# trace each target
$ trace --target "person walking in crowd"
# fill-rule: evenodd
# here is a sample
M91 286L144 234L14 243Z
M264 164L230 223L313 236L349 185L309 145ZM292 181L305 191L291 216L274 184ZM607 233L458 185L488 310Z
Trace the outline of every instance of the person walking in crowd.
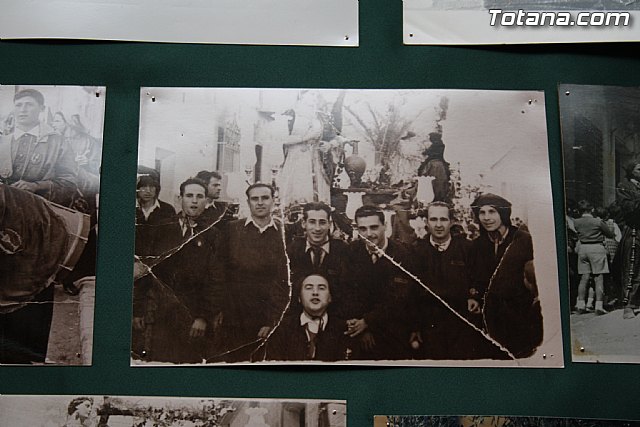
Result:
M306 360L333 361L346 360L351 356L350 339L346 334L346 322L330 313L328 309L332 302L332 296L330 284L326 277L320 274L312 273L298 281L294 286L294 295L298 295L299 302L302 307L293 314L286 317L270 338L267 350L267 360Z
M349 272L345 283L345 311L347 318L347 334L352 338L359 337L362 358L378 360L383 359L406 359L411 355L410 338L416 315L412 311L411 297L416 294L414 281L391 261L388 257L408 270L413 271L409 250L403 245L386 237L385 215L379 208L366 204L355 211L355 221L360 238L352 243L348 259Z
M15 119L15 128L12 134L6 135L0 135L0 181L19 189L27 191L41 196L48 200L64 206L70 206L77 194L77 187L76 182L78 169L73 150L63 137L40 120L40 115L45 109L45 99L41 92L34 89L24 89L14 94L14 106L13 115Z
M623 233L619 248L622 276L621 282L624 290L624 305L623 318L635 318L635 310L638 306L637 293L640 283L640 162L634 161L625 166L625 176L618 185L616 193L616 201L620 208L620 223Z
M578 260L578 273L580 277L576 307L579 313L586 313L588 302L585 301L587 296L587 287L592 274L594 281L596 298L595 305L596 315L607 314L603 306L604 296L604 275L609 273L607 253L604 243L604 238L615 238L614 233L602 219L593 217L593 205L586 200L582 200L577 204L582 217L574 219L574 225L579 239Z
M474 279L469 291L468 310L476 316L476 324L479 316L488 334L517 358L529 357L542 342L543 332L542 318L533 261L533 247L530 233L511 225L511 203L502 197L491 193L486 193L476 198L471 205L475 219L480 225L480 235L472 244L472 270ZM476 357L505 358L506 354L493 344L485 350L479 348Z
M262 346L262 341L267 338L287 307L290 294L286 253L283 238L283 226L272 217L274 202L274 189L269 184L256 183L249 186L246 191L250 213L249 217L229 222L223 226L218 250L213 260L214 270L209 277L215 287L217 295L221 296L216 309L221 311L222 334L220 338L225 355L224 360L229 362L253 360L258 355L253 353Z
M144 360L179 363L199 363L203 361L212 345L215 326L219 318L219 306L213 286L210 260L214 257L218 235L216 229L206 229L198 223L206 205L207 185L199 179L189 178L180 185L180 201L182 209L171 221L157 225L147 237L151 239L151 255L165 259L152 268L152 273L142 275L134 284L134 316L133 323L135 339L134 352Z
M469 264L471 243L462 236L452 237L451 230L454 220L451 207L443 202L433 202L427 206L427 226L429 233L428 237L417 241L415 246L416 274L424 285L428 287L452 308L448 309L442 302L425 290L420 291L420 298L416 300L419 315L418 326L411 339L415 347L420 347L419 358L434 359L468 359L473 353L473 349L468 349L469 341L468 334L477 334L472 328L452 312L452 309L463 316L467 311L468 286L472 277Z

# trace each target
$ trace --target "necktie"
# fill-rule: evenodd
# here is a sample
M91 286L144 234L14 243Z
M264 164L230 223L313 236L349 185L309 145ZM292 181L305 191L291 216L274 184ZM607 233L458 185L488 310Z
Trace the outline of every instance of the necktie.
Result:
M369 254L371 255L370 256L373 264L375 264L379 258L379 255L377 253L373 252Z
M435 246L438 252L444 252L445 250L445 244L439 243L435 243Z
M311 322L306 324L306 329L308 337L307 352L306 356L307 360L311 360L315 358L317 341L317 334L321 332L323 328L323 322L320 318L317 331L313 332L310 327L312 324Z
M320 267L322 259L322 253L323 251L321 247L319 246L312 245L310 248L312 256L312 263L314 268L316 269Z

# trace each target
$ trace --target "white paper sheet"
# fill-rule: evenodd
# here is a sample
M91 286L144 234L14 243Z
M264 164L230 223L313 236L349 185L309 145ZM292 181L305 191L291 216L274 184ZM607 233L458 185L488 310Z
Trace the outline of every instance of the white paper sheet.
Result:
M97 39L191 43L303 45L358 46L358 0L221 0L63 0L59 1L39 0L4 0L0 11L0 39L19 38Z
M509 8L500 5L501 1L477 0L456 1L444 0L403 0L403 40L406 45L443 44L470 44L475 45L492 44L562 43L585 42L615 42L640 40L640 25L635 24L640 18L637 2L616 2L618 9L597 10L587 8L588 4L582 4L583 9L579 9L563 0L548 0L508 2ZM533 26L490 26L492 15L488 10L500 8L505 12L516 13L520 10L524 12L550 12L554 10L572 14L574 21L580 11L594 11L599 14L614 13L629 13L629 26L581 26L577 25ZM502 21L502 15L496 15L496 23ZM527 15L523 15L522 22L526 22ZM600 16L593 16L596 23Z

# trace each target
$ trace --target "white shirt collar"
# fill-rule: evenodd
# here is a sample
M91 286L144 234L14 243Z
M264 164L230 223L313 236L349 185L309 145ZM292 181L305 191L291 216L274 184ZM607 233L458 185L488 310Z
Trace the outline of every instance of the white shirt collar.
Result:
M318 333L320 329L320 325L322 325L322 331L325 331L328 321L328 313L325 312L320 318L312 318L303 310L300 316L300 325L307 328L310 332L314 333Z
M266 226L262 227L258 226L251 216L250 216L246 218L245 223L245 227L251 223L252 224L256 227L261 234L265 232L269 227L273 227L277 232L277 227L273 218L272 216L270 221Z
M37 125L26 131L23 131L17 127L15 127L14 132L14 139L17 140L21 137L26 134L28 134L36 136L36 138L40 138L40 123L37 124Z
M435 242L432 235L430 235L430 244L438 250L443 252L447 250L452 240L451 235L449 235L447 240L446 241L441 243Z
M381 253L385 253L388 247L389 241L389 239L385 237L385 242L383 246L381 247L375 248L371 251L370 247L365 240L365 247L370 254L376 254L380 257Z
M138 200L136 200L136 207L140 209L141 209L142 212L145 218L145 220L148 220L148 218L153 211L161 207L160 206L158 199L156 199L154 204L150 207L145 209L145 208L140 205Z
M330 242L328 239L325 243L319 246L324 252L328 254L330 250ZM316 245L312 245L307 239L306 241L305 252L308 252L311 247Z

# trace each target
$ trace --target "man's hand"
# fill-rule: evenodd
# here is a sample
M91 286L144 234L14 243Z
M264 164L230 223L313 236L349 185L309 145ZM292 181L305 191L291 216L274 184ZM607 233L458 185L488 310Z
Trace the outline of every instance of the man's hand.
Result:
M11 185L13 187L33 193L37 192L39 188L39 187L37 183L25 181L24 180L20 180Z
M258 332L258 337L262 339L266 339L268 337L271 330L271 327L267 326L263 326Z
M95 284L96 277L94 276L85 276L73 282L73 283L79 291L85 284L88 285Z
M423 339L422 339L420 331L416 331L418 332L412 332L409 339L409 343L412 349L416 350L420 348L420 347L423 343Z
M476 314L480 314L481 310L480 305L478 301L474 299L468 299L468 311L471 313Z
M361 338L363 349L368 351L372 350L375 346L376 345L375 340L371 332L367 331L368 332L364 332Z
M214 331L221 327L222 327L224 321L224 317L222 312L219 312L214 318L213 325L213 329Z
M192 338L196 338L203 337L205 333L207 325L206 321L204 319L200 318L196 318L193 323L190 330L189 336Z
M145 329L145 325L144 318L142 317L133 317L133 328L136 330L140 331Z
M347 330L344 335L348 335L353 338L361 334L367 329L368 325L364 319L352 319L347 321Z

